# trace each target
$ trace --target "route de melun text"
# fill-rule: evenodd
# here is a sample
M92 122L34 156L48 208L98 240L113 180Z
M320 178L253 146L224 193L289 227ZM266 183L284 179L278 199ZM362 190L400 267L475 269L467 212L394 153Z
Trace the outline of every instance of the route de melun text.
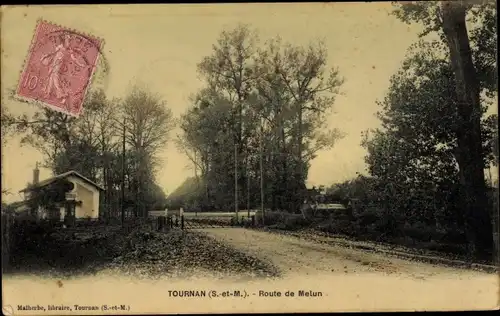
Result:
M306 290L290 291L291 290L283 291L272 291L260 290L256 292L251 292L249 293L245 290L228 290L224 291L206 290L168 290L168 297L207 297L211 298L228 297L240 297L244 298L252 296L265 297L324 297L323 293L319 291Z

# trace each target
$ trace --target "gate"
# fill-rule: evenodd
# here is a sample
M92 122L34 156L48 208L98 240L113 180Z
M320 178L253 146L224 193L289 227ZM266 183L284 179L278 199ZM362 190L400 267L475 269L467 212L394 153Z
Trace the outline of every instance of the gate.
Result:
M183 229L217 228L221 228L226 227L226 228L235 227L251 227L255 226L255 215L251 213L249 218L248 214L236 216L234 212L228 213L222 213L212 212L208 213L200 212L198 213L184 213L181 217L181 224Z
M169 210L167 211L155 211L149 213L154 217L161 217L165 216L165 220L164 225L170 228L178 228L187 230L192 229L217 228L244 227L251 227L255 226L255 211L241 211L237 217L235 212L185 212L181 210Z

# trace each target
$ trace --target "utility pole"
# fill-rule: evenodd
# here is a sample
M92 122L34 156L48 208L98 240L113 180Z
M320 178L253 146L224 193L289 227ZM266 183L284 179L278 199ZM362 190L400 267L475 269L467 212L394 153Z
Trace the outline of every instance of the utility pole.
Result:
M263 124L263 120L261 118L261 127L260 146L260 189L261 201L262 221L263 225L264 223L265 214L264 207L264 188L263 167L263 138L264 134L263 130L264 130Z
M488 167L489 183L490 187L493 187L493 183L491 169L491 162L490 164L489 162Z
M250 186L251 184L249 171L249 167L248 156L247 159L246 167L247 183L247 214L249 220L250 218Z
M200 180L198 176L197 170L196 157L196 151L194 151L194 174L196 181L196 186L198 193L200 190ZM195 207L195 218L197 215L198 211L198 207Z
M238 214L239 210L238 201L238 149L237 144L235 141L234 147L234 151L235 169L234 168L235 176L235 210L236 220L238 223Z
M125 117L123 120L122 149L122 174L121 193L122 197L121 210L121 220L122 226L124 225L125 213Z

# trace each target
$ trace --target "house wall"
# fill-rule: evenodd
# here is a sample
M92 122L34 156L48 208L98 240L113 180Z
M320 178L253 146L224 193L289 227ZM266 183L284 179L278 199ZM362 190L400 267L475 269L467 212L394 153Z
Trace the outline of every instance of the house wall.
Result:
M65 215L66 211L65 207L61 206L60 209L60 217L61 221L64 220Z
M76 218L84 218L88 217L95 218L97 213L94 209L93 202L93 192L85 187L78 183L77 186L77 200L83 204L75 206L77 207L75 212Z
M76 205L75 210L75 217L78 218L99 218L99 196L100 190L89 184L88 184L79 178L74 176L70 176L66 179L70 181L74 184L74 189L70 192L76 194L76 199L82 202L81 205ZM61 219L64 219L65 213L65 209L64 205L61 209Z
M74 183L75 187L71 193L76 193L77 200L82 202L82 204L76 206L75 213L76 218L84 218L88 217L93 218L99 218L99 190L93 186L88 184L77 177L71 176L67 179Z

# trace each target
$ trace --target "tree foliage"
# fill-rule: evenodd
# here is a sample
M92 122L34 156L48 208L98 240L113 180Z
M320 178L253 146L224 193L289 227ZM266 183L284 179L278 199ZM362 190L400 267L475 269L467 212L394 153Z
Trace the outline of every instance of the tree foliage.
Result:
M407 23L418 21L424 26L423 37L435 31L440 36L440 40L422 39L412 46L399 71L391 78L389 91L384 99L379 103L381 110L378 115L383 127L365 133L363 145L368 151L366 158L369 172L376 184L373 188L378 197L371 198L383 211L385 217L399 218L398 228L407 225L425 225L435 230L455 231L468 236L468 231L486 229L487 222L480 228L477 222L471 224L466 197L470 189L467 185L470 165L464 159L466 144L463 137L464 131L472 131L464 115L462 98L456 73L457 63L453 63L446 43L448 39L443 31L443 10L438 2L412 2L397 5L395 15ZM496 33L496 25L491 2L477 5L465 5L471 25L470 37L472 58L477 73L478 87L483 93L479 95L480 130L482 145L478 148L480 160L476 162L482 170L490 163L496 164L495 147L498 141L495 135L497 115L485 116L491 96L495 95L496 69L494 41L489 36Z
M238 207L255 207L260 200L260 158L262 154L265 185L266 207L298 211L301 202L310 161L314 158L317 151L333 146L334 141L343 136L337 129L326 129L325 122L342 81L336 69L328 67L326 50L322 43L313 43L306 47L295 46L276 38L259 45L259 36L246 25L240 25L232 30L222 32L210 56L205 57L199 65L199 71L206 84L192 99L192 104L181 118L181 132L177 140L178 147L194 165L196 178L201 188L197 203L205 209L234 209L234 194L237 189L239 197Z
M24 116L16 117L9 115L2 118L2 132L7 131L15 130L23 135L21 143L33 147L43 154L45 167L57 175L72 169L106 188L101 201L105 216L118 216L121 204L122 167L123 161L122 143L124 122L125 122L125 185L126 201L134 201L135 215L145 215L145 210L165 204L165 195L156 183L155 174L159 161L158 154L166 145L175 122L171 111L158 96L145 89L134 87L124 99L116 99L110 100L102 90L91 91L85 100L83 114L76 118L44 108L38 111L30 118Z
M481 86L490 97L497 94L497 78L498 70L496 61L497 33L496 1L484 0L486 1L455 1L463 5L466 12L469 37L472 44L473 60ZM449 52L445 49L446 39L443 28L443 15L441 2L437 1L407 1L405 2L395 2L394 15L407 24L418 23L423 26L423 30L419 36L423 38L430 34L437 34L441 40L435 44L442 48L444 54L449 55Z

